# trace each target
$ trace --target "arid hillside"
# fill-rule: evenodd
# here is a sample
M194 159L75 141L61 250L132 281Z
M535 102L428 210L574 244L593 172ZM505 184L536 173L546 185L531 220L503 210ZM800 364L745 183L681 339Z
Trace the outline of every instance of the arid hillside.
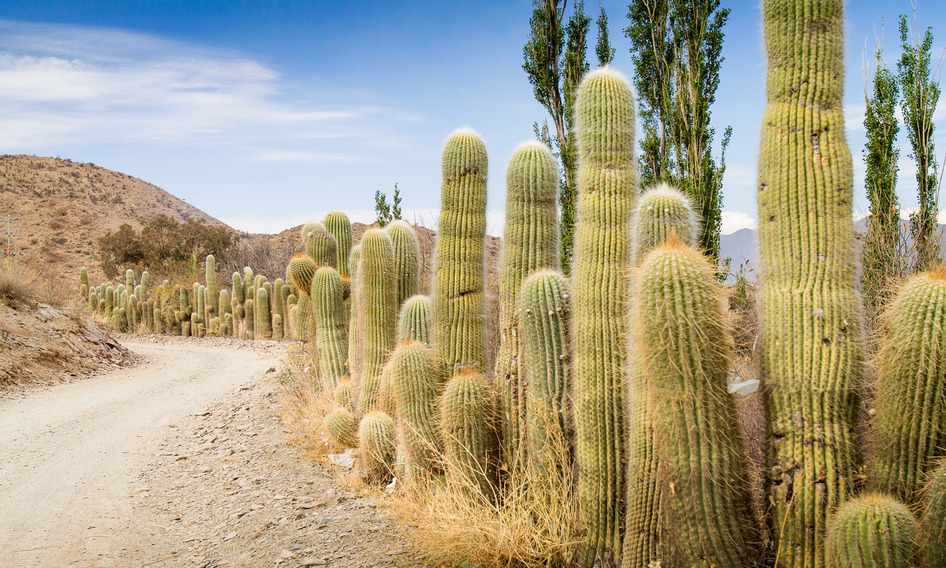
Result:
M25 155L3 155L0 159L0 215L21 217L16 223L21 231L13 239L12 251L20 260L55 278L65 278L78 284L78 272L81 267L88 267L92 280L102 280L95 254L95 240L125 223L137 228L141 223L161 214L177 221L184 221L191 217L204 219L209 224L223 226L221 222L154 185L133 177L90 164L73 162L67 159L38 157ZM0 227L0 243L6 249L6 224Z

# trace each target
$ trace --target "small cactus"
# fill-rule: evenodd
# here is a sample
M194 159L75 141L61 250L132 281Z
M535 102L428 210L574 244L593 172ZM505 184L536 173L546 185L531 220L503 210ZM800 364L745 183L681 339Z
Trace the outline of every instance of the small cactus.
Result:
M333 395L336 404L351 411L355 410L356 393L349 377L345 377L339 381L335 388Z
M405 301L402 306L399 314L397 338L399 343L409 339L422 343L426 345L430 343L431 325L431 302L429 296L415 295Z
M639 198L632 217L632 264L637 265L646 253L667 241L671 234L676 235L678 242L693 246L699 234L699 220L691 205L688 197L682 191L662 183L645 191Z
M377 482L383 482L393 476L396 453L396 434L394 421L389 414L379 411L371 411L364 415L359 426L359 433L358 431L360 455L364 473L369 480Z
M318 269L312 281L311 293L317 327L315 347L319 357L319 369L321 374L322 388L329 392L334 390L338 381L347 374L348 347L347 336L347 326L342 299L342 285L340 276L334 268L326 266Z
M445 451L444 455L448 483L457 490L467 492L470 496L491 501L496 500L496 467L498 458L497 409L492 390L486 378L478 371L468 369L462 370L448 381L440 400L441 429Z
M386 369L391 378L391 386L397 411L399 441L409 457L412 464L430 473L440 470L440 456L443 446L436 414L436 407L441 379L439 368L435 361L432 349L420 342L408 340L397 347L392 354Z
M845 503L829 517L826 540L826 568L910 568L916 566L918 529L916 520L908 508L894 499L881 494L869 494L852 499Z
M312 280L318 267L315 261L307 255L297 254L290 259L288 267L289 278L293 286L294 286L303 293L309 295Z
M323 228L316 228L310 232L305 242L307 255L314 260L317 266L328 266L336 269L338 265L338 245L334 236Z
M352 413L347 408L340 408L326 415L324 422L325 428L332 439L338 444L347 448L353 448L358 447L359 443L358 432L358 426Z

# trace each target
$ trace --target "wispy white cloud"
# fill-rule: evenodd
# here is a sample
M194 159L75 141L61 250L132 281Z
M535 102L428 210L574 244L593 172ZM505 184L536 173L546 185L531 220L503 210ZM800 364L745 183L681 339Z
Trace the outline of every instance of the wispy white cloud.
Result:
M26 149L73 142L122 141L178 143L200 140L297 142L310 157L339 149L311 148L326 139L395 144L397 135L384 132L384 122L414 119L398 110L374 105L299 103L288 100L277 71L260 62L235 54L219 52L149 35L116 30L64 25L0 21L0 143L3 147Z
M747 213L735 211L723 211L721 214L721 234L730 234L742 229L748 228L753 230L757 229L757 220Z

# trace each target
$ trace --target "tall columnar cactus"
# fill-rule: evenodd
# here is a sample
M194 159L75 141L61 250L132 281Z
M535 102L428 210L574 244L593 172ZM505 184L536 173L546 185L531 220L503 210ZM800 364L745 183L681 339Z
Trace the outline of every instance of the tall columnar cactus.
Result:
M667 563L682 566L709 566L739 568L751 565L761 552L751 513L749 487L746 482L743 445L739 436L735 404L726 387L732 343L724 289L717 282L715 270L698 250L678 245L674 239L645 256L636 277L631 320L633 327L633 349L652 400L655 444L659 466Z
M205 264L205 278L208 298L213 300L206 305L207 313L213 316L220 314L217 303L219 299L218 294L215 257L211 254L206 257ZM209 320L209 316L204 318ZM143 284L144 282L144 274L143 276Z
M522 359L519 368L524 381L526 448L526 458L530 473L530 482L542 486L551 473L564 471L570 467L571 461L569 442L571 438L568 425L569 359L567 342L569 315L569 289L565 279L558 271L540 270L531 274L522 284L518 304Z
M333 391L338 381L347 375L348 346L347 337L347 326L342 299L342 286L341 279L337 271L330 267L320 267L312 280L311 293L317 328L316 343L323 389L329 392Z
M272 287L273 292L272 297L274 323L278 314L281 323L286 320L285 297L283 294L283 289L285 284L282 278L277 278ZM282 339L283 335L282 324L277 334L275 323L274 324L274 339Z
M861 317L855 278L852 159L845 141L842 97L844 72L843 0L763 0L764 33L768 58L767 92L768 102L763 120L758 171L758 194L762 330L760 341L762 376L765 388L770 447L769 490L771 529L781 562L787 567L824 567L824 530L827 514L844 502L854 487L857 450L855 412L861 378Z
M396 322L396 289L393 245L389 236L381 229L370 229L364 233L360 243L359 290L360 319L363 335L363 352L364 368L360 383L359 412L363 415L377 407L380 384L383 368L391 351L394 347Z
M872 445L868 473L868 482L872 490L896 496L911 506L918 500L918 493L938 458L946 457L946 270L914 275L903 285L888 309L878 368L878 385Z
M359 428L360 455L364 472L369 480L382 482L391 477L394 471L394 462L396 454L396 432L394 420L386 413L379 411L372 411L362 417Z
M336 269L338 265L338 245L334 236L323 228L316 228L310 232L305 242L306 250L306 254L314 260L317 266L329 266Z
M305 295L309 294L312 280L318 267L315 261L307 255L297 254L290 259L288 267L288 273L291 283Z
M270 339L272 336L272 329L271 308L269 300L269 295L265 287L257 288L254 319L254 339Z
M612 564L620 557L624 477L624 389L627 359L630 258L630 238L629 223L637 192L637 178L634 153L634 106L632 93L624 77L607 67L587 74L579 86L575 113L578 136L579 162L579 188L573 270L576 279L572 294L573 387L576 461L578 470L577 491L580 509L588 527L588 537L582 560L587 565L597 562Z
M826 547L826 564L828 568L910 568L916 566L918 529L916 518L905 505L883 494L868 494L848 501L830 516L827 528Z
M233 272L232 278L231 301L241 304L245 301L244 292L244 285L243 280L239 272Z
M336 267L342 276L349 276L349 258L353 240L351 225L349 219L345 213L341 211L330 211L325 217L323 223L327 231L335 237L337 244L338 267Z
M440 470L440 456L443 446L436 414L441 376L433 351L430 347L417 341L408 340L398 346L391 355L386 370L390 373L397 412L399 445L404 447L412 464L429 473L434 473Z
M134 289L135 285L135 273L133 269L127 269L125 273L125 288L130 295Z
M696 240L699 229L699 219L688 198L683 192L666 184L659 184L641 194L632 217L632 252L633 262L636 266L646 253L667 241L671 234L675 234L679 242L692 245Z
M924 561L928 567L937 567L946 566L946 512L946 460L939 467L932 472L922 494L921 509L921 528L920 543Z
M409 339L425 344L430 344L431 325L431 301L428 296L420 295L415 295L405 301L401 307L398 320L397 341L401 342Z
M497 409L492 390L488 381L480 372L470 369L460 371L448 381L440 400L441 429L443 437L445 462L448 483L456 489L470 492L470 496L493 501L496 497L496 468L498 457Z
M244 323L245 327L244 332L244 338L252 340L256 338L256 315L255 303L253 299L247 299L244 304Z
M547 146L538 141L522 143L513 154L506 171L507 188L503 248L500 263L500 345L495 367L495 375L501 395L503 425L502 429L505 458L509 463L518 459L525 428L525 393L520 378L517 298L524 279L536 269L558 269L560 260L557 209L557 197L559 189L558 165Z
M398 311L406 300L417 293L419 282L419 260L420 254L419 243L414 229L407 223L401 220L394 220L386 225L385 229L392 241L394 247L395 269L397 280L396 303Z
M487 176L487 156L485 144L476 132L468 128L461 128L450 135L445 145L442 158L442 201L435 251L434 273L432 285L433 329L433 344L439 360L450 369L473 368L481 372L485 370L487 362L485 319L484 266L484 244L486 224Z
M641 366L636 362L634 350L629 351L627 390L627 479L625 520L622 567L631 568L646 566L661 559L663 555L660 543L660 485L658 481L658 460L654 445L654 433L650 399ZM670 235L675 235L677 242L691 246L695 244L699 225L697 216L685 194L666 185L662 184L645 192L640 196L632 218L632 258L635 265L650 251L666 242Z
M363 340L360 319L360 312L358 266L360 262L360 252L361 248L360 244L353 247L350 252L349 259L350 291L349 350L349 373L356 383L360 381L363 363Z
M80 296L83 298L87 298L89 291L89 282L87 270L86 268L80 268Z

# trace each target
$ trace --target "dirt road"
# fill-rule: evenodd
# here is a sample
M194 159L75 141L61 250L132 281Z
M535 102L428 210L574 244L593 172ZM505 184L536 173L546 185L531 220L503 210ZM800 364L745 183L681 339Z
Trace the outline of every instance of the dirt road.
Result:
M261 346L243 342L166 340L156 343L124 343L146 359L141 365L75 383L57 386L16 399L0 401L0 567L79 566L326 566L354 551L357 557L337 565L388 566L404 553L399 543L382 535L385 526L368 503L336 489L319 465L302 460L285 444L286 432L278 422L274 378L280 366L280 345ZM330 509L346 520L354 516L353 527L334 523ZM325 544L354 537L355 541L339 542L341 556ZM365 554L356 545L375 535Z

